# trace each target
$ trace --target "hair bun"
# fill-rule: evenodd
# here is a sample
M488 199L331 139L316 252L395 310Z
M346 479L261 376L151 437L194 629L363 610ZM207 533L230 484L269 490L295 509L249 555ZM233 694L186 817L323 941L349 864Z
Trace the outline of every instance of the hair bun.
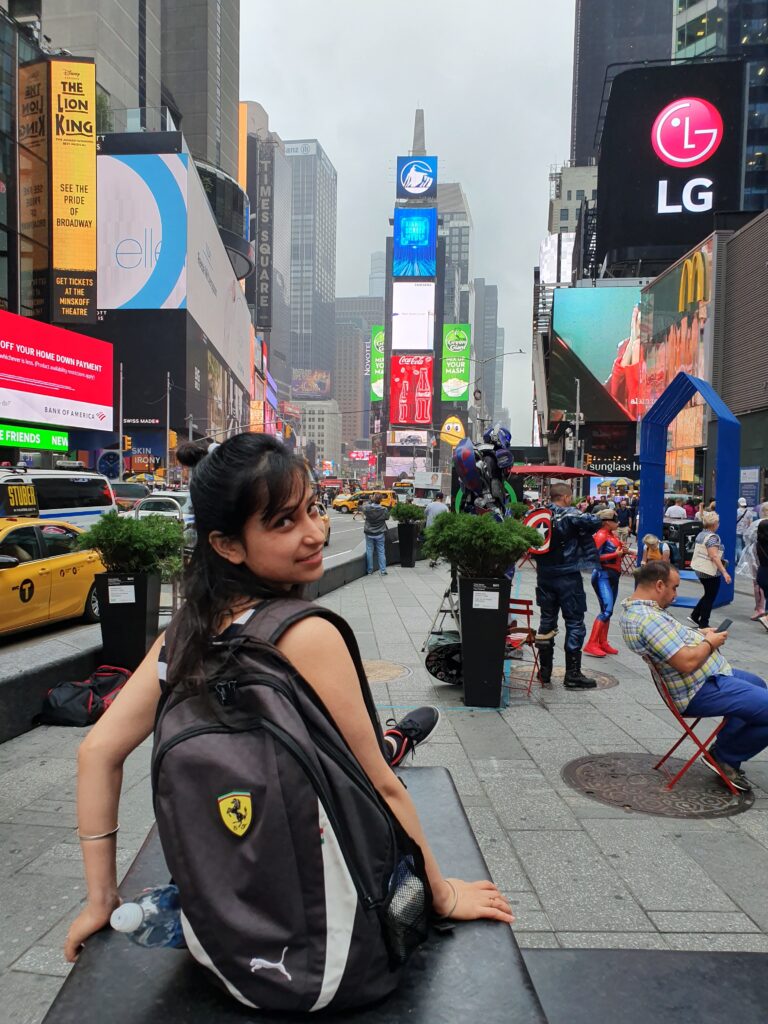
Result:
M185 441L178 445L176 452L176 458L179 464L187 468L195 468L199 463L211 449L210 446L205 446L205 442L193 441Z

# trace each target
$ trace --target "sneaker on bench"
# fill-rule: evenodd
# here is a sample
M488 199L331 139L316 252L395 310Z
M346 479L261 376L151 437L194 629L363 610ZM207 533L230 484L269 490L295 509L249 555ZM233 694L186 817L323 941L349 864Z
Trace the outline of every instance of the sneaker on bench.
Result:
M384 733L385 742L392 751L389 761L390 767L395 767L401 763L410 750L411 755L418 744L426 742L433 734L439 722L440 714L439 710L433 706L423 706L413 710L399 721L391 720L387 721L387 728Z

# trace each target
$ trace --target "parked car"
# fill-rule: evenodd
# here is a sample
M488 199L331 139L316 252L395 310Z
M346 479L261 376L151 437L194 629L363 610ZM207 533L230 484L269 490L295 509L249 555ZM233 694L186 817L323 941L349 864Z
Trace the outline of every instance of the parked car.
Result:
M139 500L129 511L119 513L124 517L144 518L150 515L160 515L165 517L178 518L180 505L183 521L187 526L193 522L193 516L189 491L164 491L156 490L146 497Z
M397 496L393 490L362 490L349 495L340 495L332 502L332 509L346 514L354 512L363 504L371 500L375 494L381 494L381 505L388 508L394 508L398 502Z
M116 481L112 483L112 489L115 495L116 504L120 512L128 511L134 507L141 499L148 497L151 493L150 489L146 484L135 482L118 482Z
M7 517L0 520L0 634L11 633L54 621L82 617L88 622L98 622L99 610L94 581L95 574L105 570L96 551L75 549L82 529L66 521L27 517Z

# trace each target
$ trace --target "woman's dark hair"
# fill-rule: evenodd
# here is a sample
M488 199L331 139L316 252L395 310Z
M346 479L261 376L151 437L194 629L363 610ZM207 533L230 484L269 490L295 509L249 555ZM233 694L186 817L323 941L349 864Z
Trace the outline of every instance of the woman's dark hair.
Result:
M266 524L281 510L303 502L306 487L312 484L305 461L291 452L271 435L243 433L227 440L197 462L190 488L197 540L184 577L184 603L173 625L169 652L168 681L171 686L195 686L203 682L204 663L210 639L224 614L239 600L294 595L299 591L281 589L272 582L258 579L244 564L236 565L221 557L210 544L209 537L214 531L231 538L240 538L247 521L256 513Z
M176 451L176 459L180 465L193 470L206 455L208 450L208 441L184 441L177 446Z

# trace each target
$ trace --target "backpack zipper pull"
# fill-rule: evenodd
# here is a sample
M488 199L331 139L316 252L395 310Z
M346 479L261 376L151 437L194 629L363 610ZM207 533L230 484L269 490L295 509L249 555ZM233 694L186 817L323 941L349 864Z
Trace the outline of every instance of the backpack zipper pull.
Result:
M222 706L227 706L236 702L237 684L236 680L224 680L216 683L214 688L217 698Z

